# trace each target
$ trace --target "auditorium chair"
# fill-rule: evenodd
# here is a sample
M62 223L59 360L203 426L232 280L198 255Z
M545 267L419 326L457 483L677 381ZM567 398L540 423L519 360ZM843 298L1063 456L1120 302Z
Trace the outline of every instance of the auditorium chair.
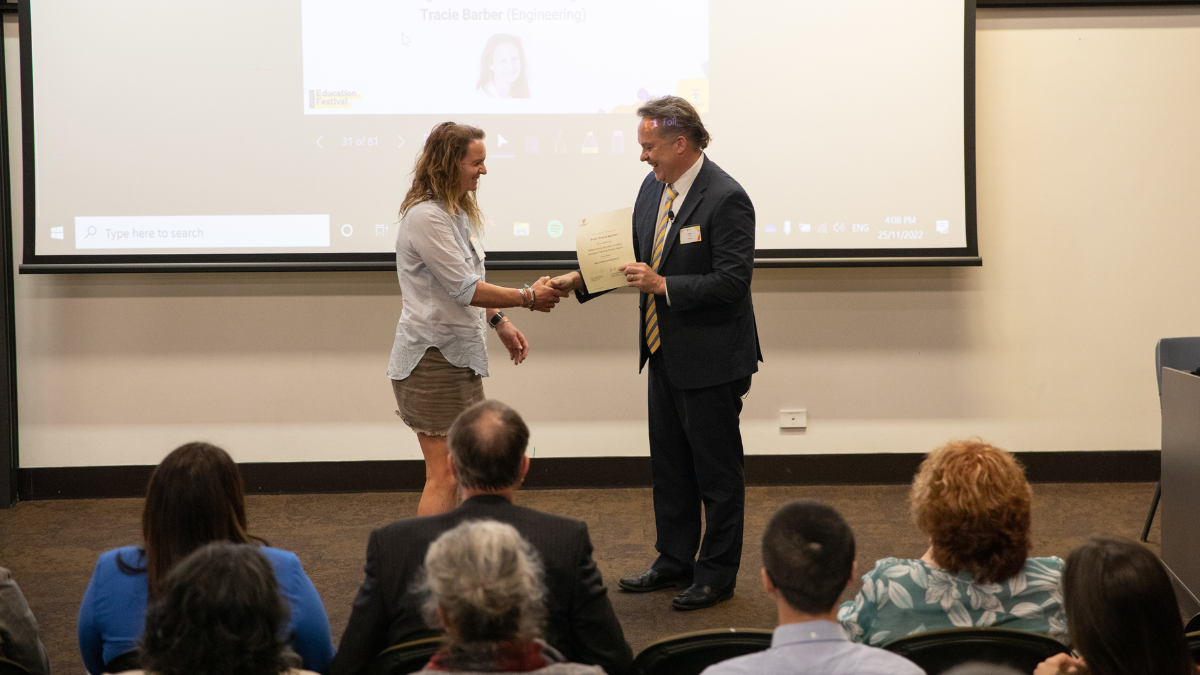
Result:
M1185 625L1185 633L1191 633L1200 631L1200 613L1197 613L1188 620Z
M141 669L140 660L140 651L136 648L118 655L106 663L104 668L104 672L113 674L133 670L137 670Z
M1063 644L1045 635L1000 628L959 628L926 632L896 639L884 645L885 649L906 658L925 670L927 675L937 675L957 665L972 661L1007 665L1025 673L1032 673L1038 664L1051 656L1069 651Z
M0 675L31 675L22 665L3 657L0 657Z
M443 636L440 632L430 631L430 636L412 640L392 646L382 651L372 660L367 669L367 675L406 675L422 670L437 651L441 647Z
M773 631L760 629L729 628L690 632L662 639L648 646L637 655L634 662L636 675L697 675L710 665L732 658L764 650L770 647Z
M1186 637L1193 661L1200 663L1200 631L1186 633Z
M1162 394L1162 371L1164 367L1190 372L1200 368L1200 337L1184 337L1180 338L1165 338L1158 340L1155 350L1156 374L1160 399ZM1141 537L1141 542L1146 542L1161 498L1161 481L1157 487L1145 522Z

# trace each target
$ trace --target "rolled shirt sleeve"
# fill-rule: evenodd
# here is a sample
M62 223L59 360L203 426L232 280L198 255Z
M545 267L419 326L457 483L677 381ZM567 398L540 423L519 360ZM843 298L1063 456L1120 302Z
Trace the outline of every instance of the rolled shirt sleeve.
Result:
M426 218L414 223L409 235L409 240L414 250L439 284L458 304L465 307L470 305L478 282L482 279L469 260L465 258L450 220L440 211L428 210Z

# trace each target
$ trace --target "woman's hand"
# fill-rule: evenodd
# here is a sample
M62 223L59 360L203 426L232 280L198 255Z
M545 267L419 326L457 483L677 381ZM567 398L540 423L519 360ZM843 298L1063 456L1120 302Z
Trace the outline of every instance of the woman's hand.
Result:
M1065 653L1060 653L1042 662L1034 671L1034 675L1083 675L1088 672L1084 661Z
M551 279L547 276L542 277L531 287L535 294L535 304L533 309L548 313L562 298L568 295L567 291L560 290L546 283Z
M526 359L529 351L529 346L527 341L523 334L519 331L511 321L503 321L496 328L497 335L508 350L510 357L517 366Z

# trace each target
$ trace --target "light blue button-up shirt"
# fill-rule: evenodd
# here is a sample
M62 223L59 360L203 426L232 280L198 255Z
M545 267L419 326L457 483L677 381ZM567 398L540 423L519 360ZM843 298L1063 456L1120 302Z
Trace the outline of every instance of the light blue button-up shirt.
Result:
M401 220L396 241L397 268L403 303L387 374L392 380L402 380L408 377L428 348L438 348L451 365L471 368L481 376L488 376L485 309L470 306L478 282L484 279L484 263L470 243L472 233L465 213L452 216L436 201L426 201L412 207Z
M775 629L771 646L768 650L731 659L712 666L703 671L702 675L926 675L921 668L900 656L882 649L851 642L845 632L837 623L820 620L782 625Z

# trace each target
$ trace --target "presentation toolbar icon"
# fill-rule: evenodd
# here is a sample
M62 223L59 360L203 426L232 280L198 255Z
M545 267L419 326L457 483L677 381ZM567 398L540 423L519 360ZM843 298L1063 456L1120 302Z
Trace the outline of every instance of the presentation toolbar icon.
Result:
M620 129L613 132L612 143L612 152L615 154L622 154L625 150L625 146L623 133Z
M940 234L949 234L949 220L937 220L935 224L936 231Z
M598 154L598 144L593 132L589 131L585 137L582 147L582 152L586 154Z
M497 133L497 142L496 147L498 149L509 142L501 135Z
M568 152L568 149L564 132L559 132L556 137L554 147L554 154L564 154Z
M789 221L785 221L784 224L784 234L790 234L791 232L791 222Z
M768 233L772 233L776 232L776 226L773 224L769 224L763 229Z
M56 239L61 240L65 239L64 227L60 226L58 227L52 227L50 231L50 235L52 239Z
M799 232L804 233L811 233L811 224L807 223L799 223Z
M818 231L818 233L823 234L828 233L828 229L827 224L823 223L819 226Z
M353 227L348 223L342 225L340 229L341 233L344 237L350 237L353 233Z
M538 154L538 138L533 136L525 137L525 154Z
M563 234L564 228L562 223L557 220L553 220L548 223L547 230L549 235L554 238L558 238Z
M514 225L514 236L529 236L529 223L515 222Z
M388 232L388 224L375 224L375 236L387 236Z

